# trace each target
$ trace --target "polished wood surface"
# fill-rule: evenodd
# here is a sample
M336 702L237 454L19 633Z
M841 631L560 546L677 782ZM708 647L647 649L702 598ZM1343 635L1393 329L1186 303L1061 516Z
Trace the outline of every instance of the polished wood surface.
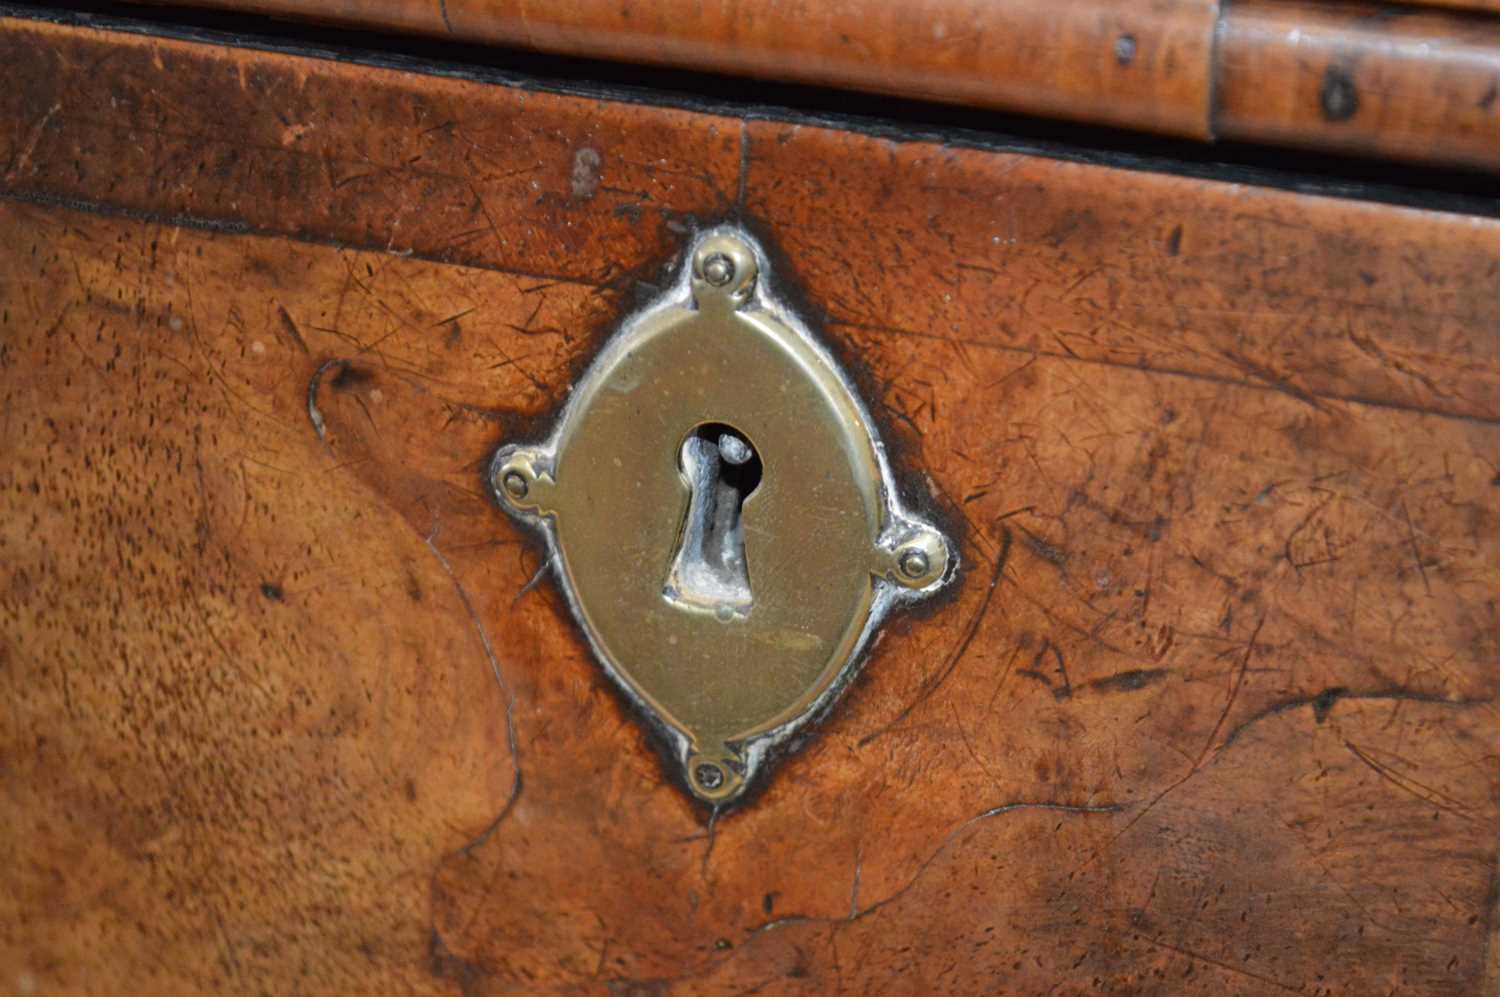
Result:
M1500 169L1500 20L1484 10L1500 0L1454 0L1452 11L1343 2L1162 0L1148 2L1012 0L853 0L745 4L730 0L643 2L485 0L193 0L198 5L656 65L667 65L855 89L1163 133L1205 141L1224 139L1294 146L1446 167Z
M1249 0L1228 7L1219 40L1215 130L1220 137L1332 150L1416 162L1438 162L1477 167L1500 166L1500 19L1459 17L1373 7Z
M1493 221L762 120L740 120L309 59L14 21L0 22L0 56L23 85L0 90L0 606L1 980L44 992L818 993L849 992L1480 994L1500 986L1496 819L1500 819L1500 550L1499 224ZM481 492L482 465L499 442L532 434L620 314L652 289L696 225L739 217L767 240L823 335L855 370L915 500L959 534L967 569L949 600L888 627L847 699L750 805L714 821L667 781L652 748L590 660L530 541Z
M1161 0L1123 4L1110 0L840 0L782 0L768 5L732 0L549 0L250 0L205 0L201 5L523 47L543 51L726 72L1033 113L1200 138L1207 137L1215 0Z

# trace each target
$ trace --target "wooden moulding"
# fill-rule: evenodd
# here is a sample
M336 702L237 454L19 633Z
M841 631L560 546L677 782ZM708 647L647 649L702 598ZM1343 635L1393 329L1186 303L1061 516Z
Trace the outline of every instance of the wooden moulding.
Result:
M39 993L853 993L906 990L1180 994L1492 994L1500 983L1500 772L1500 338L1500 225L1496 221L526 89L279 54L9 20L1 23L0 148L0 984ZM503 441L531 439L619 315L651 294L697 226L739 218L777 249L778 270L859 382L914 500L953 527L968 567L944 602L888 626L849 695L752 804L713 823L666 780L649 743L601 678L529 540L482 492L484 461Z
M717 0L548 0L251 0L203 0L203 5L531 48L540 51L739 74L1029 113L1201 139L1208 138L1210 62L1215 5L1214 0L1156 0L1140 4L1101 0L1006 0L840 0L837 4L812 0L767 4Z
M1500 20L1488 14L1500 0L1453 0L1450 11L1270 0L1223 4L1210 0L1072 0L856 0L753 4L724 0L559 0L547 3L499 0L196 0L207 6L588 56L862 90L1160 133L1206 141L1220 138L1293 145L1445 166L1500 168Z
M1288 4L1267 0L1250 0L1229 6L1220 33L1214 129L1219 138L1292 145L1413 161L1480 167L1500 167L1500 19L1456 17L1440 13L1349 5Z

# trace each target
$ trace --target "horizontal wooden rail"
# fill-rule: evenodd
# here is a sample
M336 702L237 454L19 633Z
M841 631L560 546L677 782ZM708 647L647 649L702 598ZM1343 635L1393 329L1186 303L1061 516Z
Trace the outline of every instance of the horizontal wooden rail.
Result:
M1221 138L1309 147L1420 162L1486 168L1500 167L1500 19L1422 12L1393 13L1374 8L1251 0L1232 4L1223 20L1217 58L1214 131Z
M190 0L203 6L568 54L855 89L1213 141L1219 138L1294 145L1443 166L1500 169L1500 16L1500 0L1431 0L1445 9L1263 0L1229 3L1210 0L774 0L757 4L731 0L458 0Z

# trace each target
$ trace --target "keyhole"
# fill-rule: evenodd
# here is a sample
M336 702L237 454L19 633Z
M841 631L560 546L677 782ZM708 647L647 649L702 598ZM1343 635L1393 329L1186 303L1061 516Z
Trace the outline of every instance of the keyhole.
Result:
M683 608L709 611L724 622L748 616L753 601L748 568L746 563L742 517L743 503L758 486L762 476L762 461L746 436L728 425L713 423L698 427L684 440L679 452L679 465L689 482L692 495L664 592L666 599Z

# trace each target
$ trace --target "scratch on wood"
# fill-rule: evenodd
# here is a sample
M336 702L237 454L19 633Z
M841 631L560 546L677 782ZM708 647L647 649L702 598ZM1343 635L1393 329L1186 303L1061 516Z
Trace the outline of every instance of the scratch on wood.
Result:
M938 689L957 668L972 644L992 602L994 594L1007 562L1012 543L1012 532L1006 528L1002 533L1000 549L993 561L993 567L985 594L973 615L962 639L942 669L924 683L914 699L890 721L877 730L860 739L858 746L862 748L893 730Z
M1226 702L1203 747L1187 772L1167 786L1126 823L1102 848L1081 865L1079 869L1090 866L1164 799L1188 781L1201 770L1241 691L1257 639L1267 618L1262 614L1248 641L1239 667L1234 675Z
M1427 804L1461 819L1471 821L1475 819L1463 802L1408 776L1397 775L1390 767L1379 762L1352 742L1345 740L1344 745L1352 754L1384 780Z
M437 527L423 540L449 578L478 636L496 682L506 699L505 720L507 743L514 771L514 776L509 797L497 816L479 834L460 849L460 853L467 855L484 843L512 811L519 800L523 787L523 776L515 716L515 695L505 679L488 634L467 592L454 571L451 564L436 543Z
M855 862L850 892L850 908L849 919L852 920L858 917L859 913L858 900L862 871L862 856L863 848L861 844L856 846Z
M1029 550L1040 558L1060 568L1066 567L1068 556L1066 551L1044 540L1024 527L1019 527L1023 534L1022 541Z
M326 424L317 404L317 397L323 378L329 370L337 368L341 371L348 368L350 361L342 358L335 358L325 362L318 367L310 380L307 391L307 409L310 422L319 440L326 441Z
M865 918L898 901L914 887L936 860L944 854L958 836L976 824L1010 813L1032 810L1047 811L1071 815L1108 815L1122 813L1126 808L1120 804L1079 805L1040 801L1017 801L988 808L964 820L947 834L932 853L922 861L908 881L889 895L863 908L855 910L851 899L851 913L844 917L815 917L797 914L784 915L751 929L748 934L753 936L785 926L801 923L821 923L846 924Z
M1192 960L1213 966L1226 972L1258 981L1286 992L1298 994L1304 993L1303 988L1290 986L1270 977L1208 957L1194 951L1151 938L1141 937L1147 944L1173 952Z
M1408 538L1411 546L1414 559L1422 578L1427 596L1432 596L1432 591L1428 577L1417 542L1413 523L1406 505L1403 500L1402 509L1408 531Z
M1049 638L1044 638L1040 647L1033 656L1030 667L1019 670L1017 674L1037 681L1048 688L1056 700L1070 699L1075 692L1067 674L1063 655L1060 648ZM1056 670L1061 681L1061 685L1055 685L1043 669L1044 660L1050 654L1056 666Z
M1246 374L1261 381L1271 388L1304 403L1321 412L1328 412L1328 406L1323 403L1318 396L1306 390L1267 366L1240 354L1226 350L1222 355Z
M720 815L720 807L715 805L710 814L706 829L706 846L700 865L700 875L706 882L708 878L710 862L717 839L717 822Z
M31 128L24 143L8 169L5 177L7 181L12 180L26 169L46 127L61 108L61 101L53 104Z
M278 303L277 308L282 327L297 348L304 354L309 354L309 350L298 328L285 307Z
M1195 764L1194 769L1200 766L1215 742L1241 692L1248 670L1248 666L1255 649L1256 642L1266 621L1266 615L1262 614L1248 641L1240 666L1235 675L1225 704Z

